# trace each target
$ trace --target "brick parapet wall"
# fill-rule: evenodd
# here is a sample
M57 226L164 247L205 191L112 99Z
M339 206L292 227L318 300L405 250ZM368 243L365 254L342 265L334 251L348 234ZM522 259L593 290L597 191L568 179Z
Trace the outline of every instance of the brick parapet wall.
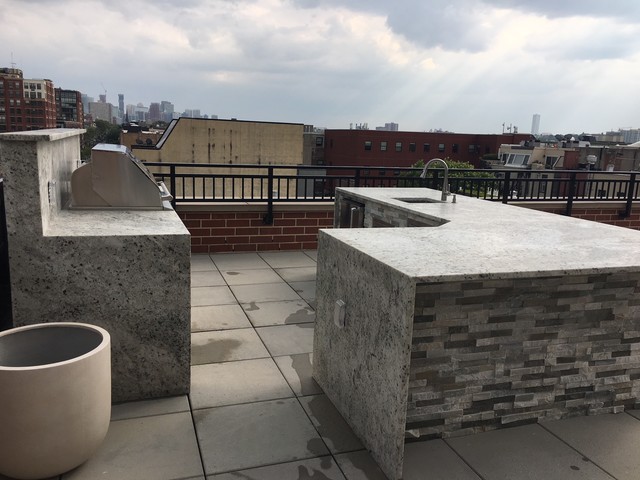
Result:
M192 253L241 252L316 249L318 230L322 228L331 228L333 224L333 204L285 204L275 205L272 224L265 223L264 218L267 212L266 205L235 204L231 205L193 205L179 206L177 210L178 214L191 234Z
M621 214L625 209L625 202L577 202L573 204L572 213L572 217L633 229L640 229L640 205L634 205L630 217L622 218ZM515 205L547 212L564 215L566 203L532 202L513 203Z
M192 235L192 253L201 253L313 249L317 248L317 233L320 228L332 228L334 207L333 202L321 203L297 203L275 204L273 225L264 224L263 219L267 211L266 205L260 205L243 203L223 204L179 204L176 211ZM629 218L620 218L619 212L625 208L624 202L600 203L575 203L572 214L573 217L634 229L640 229L640 206L636 206ZM564 204L545 202L514 202L513 205L564 215ZM371 211L366 218L367 227L371 225ZM402 225L411 220L403 217ZM396 223L388 219L388 223Z
M417 286L407 418L407 435L428 438L466 434L549 419L605 412L617 412L637 406L640 393L640 273L607 274L423 284Z

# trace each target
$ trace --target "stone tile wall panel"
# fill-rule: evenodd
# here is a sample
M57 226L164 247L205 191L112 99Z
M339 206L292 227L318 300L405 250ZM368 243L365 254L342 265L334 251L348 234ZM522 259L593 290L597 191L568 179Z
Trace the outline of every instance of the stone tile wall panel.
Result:
M613 412L636 406L640 390L640 273L603 273L592 275L577 275L527 279L511 279L425 284L417 284L414 318L407 417L407 438L449 436L589 413Z

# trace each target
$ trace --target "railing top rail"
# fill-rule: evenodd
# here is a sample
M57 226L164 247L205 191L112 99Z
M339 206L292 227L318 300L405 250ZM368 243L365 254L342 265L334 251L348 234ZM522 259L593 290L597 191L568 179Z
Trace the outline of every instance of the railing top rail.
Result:
M376 166L364 166L360 165L354 166L312 165L294 164L249 164L245 163L231 164L207 163L164 162L143 162L149 167L169 167L173 166L179 168L220 168L233 169L237 168L248 169L275 169L318 170L347 171L362 170L380 171L422 172L422 168L391 166L392 167ZM450 168L449 173L483 173L502 174L508 172L511 174L526 173L535 174L540 173L593 175L594 174L613 177L634 174L639 172L635 171L617 171L581 170L569 170L547 169L538 170L522 169L470 169ZM432 170L441 170L441 168L434 167Z

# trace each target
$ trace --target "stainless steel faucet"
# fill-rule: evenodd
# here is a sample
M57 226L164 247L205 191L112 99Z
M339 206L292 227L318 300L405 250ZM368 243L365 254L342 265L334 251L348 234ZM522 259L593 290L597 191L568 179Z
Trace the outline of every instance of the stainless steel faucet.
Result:
M444 167L444 175L442 193L441 197L441 201L447 201L447 196L451 193L449 192L448 177L448 166L446 162L442 159L438 158L433 158L426 163L421 174L420 173L420 178L426 178L428 169L430 165L434 162L440 162Z

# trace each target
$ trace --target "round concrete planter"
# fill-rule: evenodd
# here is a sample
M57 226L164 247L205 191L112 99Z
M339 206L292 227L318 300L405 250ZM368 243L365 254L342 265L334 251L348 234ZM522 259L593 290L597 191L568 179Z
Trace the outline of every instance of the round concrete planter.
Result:
M106 330L96 326L78 323L47 323L22 327L0 332L0 474L21 479L39 479L54 476L72 469L86 461L96 450L104 439L109 425L111 406L110 336Z

